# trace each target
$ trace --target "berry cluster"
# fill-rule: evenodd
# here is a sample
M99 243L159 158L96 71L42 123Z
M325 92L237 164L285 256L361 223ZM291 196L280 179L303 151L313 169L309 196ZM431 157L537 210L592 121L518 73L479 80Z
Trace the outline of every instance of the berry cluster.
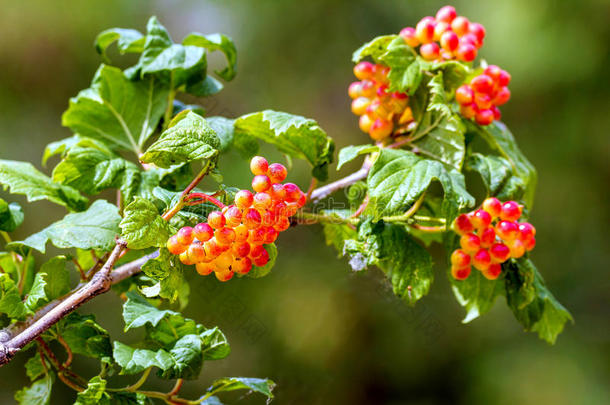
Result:
M473 78L469 84L465 84L459 87L456 91L455 98L460 107L461 115L468 119L474 118L479 125L488 125L501 118L501 113L497 107L506 103L510 98L511 93L507 86L510 82L511 77L509 73L494 65L490 65L485 69L483 73Z
M486 278L492 280L497 278L501 272L501 264L511 258L518 258L534 248L536 243L535 235L537 230L529 223L525 222L521 223L517 222L522 212L522 206L513 201L501 203L496 197L485 199L481 208L467 214L463 214L457 217L454 224L454 230L461 235L460 241L461 249L456 249L451 256L451 273L456 280L465 280L470 274L472 266L481 271Z
M178 255L181 262L187 265L195 264L197 272L201 275L208 275L213 272L219 281L227 281L232 278L234 273L246 274L255 266L263 266L269 261L269 255L263 245L274 243L279 233L289 228L290 224L289 217L295 214L306 203L306 195L293 183L281 183L287 176L287 168L278 163L269 164L265 158L256 156L251 160L250 167L254 177L252 183L253 193L248 190L241 190L236 193L233 205L223 207L221 211L214 211L209 214L206 223L200 223L193 227L183 227L167 241L167 248L173 254Z
M351 107L353 113L360 116L359 125L362 131L369 134L372 139L379 141L388 137L394 133L402 133L410 130L414 127L414 123L411 108L407 106L408 98L407 94L398 92L388 93L388 79L389 67L364 61L357 64L354 68L354 75L362 81L352 83L349 87L348 94L353 99Z
M401 30L400 35L408 45L414 49L419 46L419 52L423 59L430 61L437 60L451 60L455 59L465 62L471 62L476 58L478 50L482 45L486 33L484 27L478 23L470 22L465 16L458 16L454 7L450 6L443 6L436 14L435 18L429 16L425 17L417 24L415 28L407 27Z

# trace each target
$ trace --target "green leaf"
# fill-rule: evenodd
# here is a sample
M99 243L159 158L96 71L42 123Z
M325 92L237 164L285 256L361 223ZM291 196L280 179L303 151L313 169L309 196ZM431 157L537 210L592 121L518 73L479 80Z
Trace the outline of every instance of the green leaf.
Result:
M509 162L515 174L520 177L525 187L524 202L529 209L532 208L537 178L536 170L519 149L513 135L503 123L495 120L492 124L482 127L469 122L468 128L469 132L480 135L489 145L492 149L496 151Z
M236 120L218 116L213 117L208 117L206 120L209 125L216 134L220 141L219 150L222 152L228 151L233 145L234 135L234 121Z
M196 83L191 84L186 87L186 92L196 97L208 97L218 93L224 88L223 84L218 80L211 76L206 76L204 80L195 82ZM198 113L198 111L194 111Z
M486 156L478 153L472 153L468 158L466 164L466 168L480 174L489 196L495 196L502 200L521 200L524 194L525 186L522 179L514 174L509 161L501 157L490 155Z
M28 309L32 313L43 304L48 301L47 299L45 291L47 283L45 279L48 274L40 272L35 275L33 284L30 290L29 290L25 305Z
M141 268L144 273L145 274L155 280L159 280L163 279L167 277L171 271L173 271L178 267L180 267L178 263L177 256L170 253L166 248L162 248L158 257L155 259L148 260Z
M54 374L47 374L42 378L33 383L30 387L25 387L21 390L15 393L15 398L20 405L48 405L50 401L51 391L54 380Z
M25 365L26 373L32 382L45 373L45 367L42 362L42 358L38 352L34 353L33 357L29 358Z
M125 188L130 189L135 176L139 176L139 170L136 165L118 156L103 144L91 139L85 139L70 147L65 156L53 171L52 177L55 182L72 187L78 190L91 195L97 194L106 188ZM128 196L133 193L127 192Z
M160 310L152 306L145 299L135 292L126 292L127 300L123 307L123 316L125 323L124 331L128 331L130 329L140 327L148 324L154 327L166 316L179 315L178 313L170 310Z
M5 273L0 273L0 313L4 313L10 318L20 318L26 315L27 309L21 300L21 296L15 282L11 279L9 275Z
M114 344L113 357L117 364L122 367L120 374L136 374L142 372L148 368L154 366L164 370L166 370L173 366L174 363L172 358L168 352L162 349L156 351L145 349L136 349L115 340Z
M230 353L231 350L226 337L218 327L215 327L210 329L206 329L198 335L202 338L203 354L205 360L218 360L226 358ZM202 325L198 325L200 330Z
M169 273L167 277L163 278L160 282L160 287L159 296L170 301L172 304L176 299L181 298L182 289L185 283L183 272L183 266L179 266Z
M107 400L108 398L105 392L107 381L99 376L95 376L88 382L87 387L84 391L77 394L77 398L74 405L97 405L103 399Z
M390 83L388 91L397 91L413 95L420 84L424 76L423 72L424 67L414 50L408 46L400 36L396 36L387 46L387 51L378 58L380 62L391 68L388 77Z
M94 77L90 88L83 90L75 97L71 99L69 107L62 117L62 125L69 127L73 131L81 135L102 141L110 147L133 151L139 155L142 147L155 130L167 106L168 89L160 84L153 78L137 81L130 81L120 69L105 65L101 65Z
M412 144L416 146L420 153L428 157L439 161L459 171L461 170L465 153L465 137L464 139L465 128L461 121L454 116L445 117L436 113L429 112L424 114L418 130L413 136L418 137L417 132L428 130L427 134Z
M216 71L215 73L226 81L230 81L236 76L237 51L234 43L232 39L226 35L217 33L206 35L196 33L192 33L183 39L183 45L188 46L190 45L205 48L210 52L217 51L221 51L225 56L227 61L227 65L224 69Z
M66 265L67 260L65 256L56 256L44 263L39 270L39 274L46 274L45 279L46 283L44 291L47 299L49 302L66 294L70 291L70 275Z
M265 395L270 399L273 398L272 390L276 386L273 381L266 379L253 378L235 377L227 377L216 380L208 389L208 392L212 392L217 393L245 389Z
M42 162L43 166L45 166L49 158L56 155L63 157L68 150L73 146L80 142L83 138L78 135L73 135L73 136L49 143L46 147L43 155Z
M85 209L88 201L85 197L81 196L78 191L70 187L61 185L53 182L52 179L40 172L29 163L16 161L4 160L0 160L0 182L6 191L9 187L12 194L21 194L27 197L28 203L45 199L73 210L78 211Z
M38 233L34 234L22 241L12 242L6 246L14 250L25 246L33 248L45 254L46 243L50 240L53 245L61 249L74 247L87 250L97 250L108 251L112 249L115 244L115 237L119 232L120 217L116 206L103 200L96 200L85 212L68 214L61 220L52 224Z
M83 315L73 312L64 318L59 322L57 327L59 332L74 354L78 354L99 359L110 356L112 352L112 349L108 332L97 323L93 315Z
M340 170L343 165L351 161L360 155L365 154L376 152L379 148L374 145L359 145L355 146L351 145L341 149L338 155L338 159L337 170Z
M170 379L182 378L187 379L196 379L200 373L203 364L203 360L201 342L201 338L197 335L186 335L179 339L174 346L169 352L174 364L169 368L157 374L163 378Z
M159 247L164 246L169 236L169 225L159 214L155 205L148 200L138 197L124 209L124 216L119 225L122 231L121 236L124 240L128 242L128 247L132 249L143 249L154 246Z
M444 90L449 94L454 94L455 90L462 85L471 73L469 68L463 63L456 61L444 61L442 62L433 62L428 68L429 71L433 73L437 72L442 75L443 85Z
M484 277L481 272L473 269L468 278L464 280L457 280L449 274L449 278L455 296L459 304L466 309L466 315L462 322L467 323L475 319L489 311L494 304L497 297L504 294L504 284L502 276L494 280L489 280Z
M503 266L506 271L506 282L507 302L517 319L527 331L537 332L539 337L551 344L555 343L557 337L564 327L567 321L573 321L571 314L559 303L547 288L543 279L531 260L524 258L512 260Z
M427 82L427 86L429 90L430 98L427 107L427 111L432 112L437 112L442 117L452 118L452 113L445 91L442 71L440 72ZM459 122L459 119L455 119L456 122Z
M274 266L277 258L278 253L276 245L272 243L273 244L265 244L264 247L269 255L269 260L263 267L253 266L251 270L247 275L251 278L260 278L268 275Z
M0 230L8 232L12 232L19 226L23 223L24 218L24 214L21 206L17 203L13 203L7 204L4 200L0 198Z
M401 38L396 35L387 35L374 38L373 40L363 45L353 53L352 60L355 63L369 56L375 61L379 61L380 56L384 54L387 50L388 45L393 42L396 38Z
M115 42L117 42L118 49L121 54L130 53L142 53L145 37L138 31L133 29L111 28L102 32L96 37L95 44L96 50L108 61L107 53L106 55L107 48Z
M454 169L448 170L439 162L421 158L409 151L399 150L382 149L377 159L373 165L367 179L370 198L368 210L378 219L385 215L399 215L412 205L426 190L433 180L438 180L444 188L445 194L443 205L447 216L455 215L462 208L474 206L474 199L465 189L464 178L462 174Z
M173 119L168 128L148 149L140 158L141 161L148 163L153 163L160 167L168 168L174 165L200 160L206 162L215 160L218 154L218 149L220 146L220 142L214 131L203 117L187 110L181 113Z
M269 110L264 111L250 114L238 118L235 122L235 136L248 136L256 138L276 146L282 152L292 157L306 160L313 166L312 175L323 182L328 176L328 165L333 161L334 143L319 126L314 120L291 114Z
M344 246L346 240L355 240L359 236L357 231L342 221L344 219L349 218L352 214L352 210L323 210L323 214L332 218L336 217L337 221L326 221L322 223L326 244L330 246L332 245L337 251L340 257L344 255Z

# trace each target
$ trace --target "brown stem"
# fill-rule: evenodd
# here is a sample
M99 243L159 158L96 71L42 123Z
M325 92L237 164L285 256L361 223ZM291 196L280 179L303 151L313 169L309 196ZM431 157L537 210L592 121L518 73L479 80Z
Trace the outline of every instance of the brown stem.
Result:
M185 381L181 378L180 378L176 381L175 385L171 391L167 393L167 395L170 399L174 396L177 395L180 390L181 389L184 382Z
M342 189L355 183L360 180L366 178L369 172L372 165L369 159L365 159L364 163L361 169L355 172L350 175L331 183L324 186L316 189L311 192L311 201L317 201L326 197L332 193L338 190Z
M73 358L73 354L71 349L67 343L59 333L57 333L57 339L59 343L63 346L67 354L67 358L65 362L62 364L62 368L66 368L70 366L72 362Z
M72 260L75 266L79 272L80 274L81 281L87 280L87 276L85 272L82 267L78 261L74 256L72 259Z

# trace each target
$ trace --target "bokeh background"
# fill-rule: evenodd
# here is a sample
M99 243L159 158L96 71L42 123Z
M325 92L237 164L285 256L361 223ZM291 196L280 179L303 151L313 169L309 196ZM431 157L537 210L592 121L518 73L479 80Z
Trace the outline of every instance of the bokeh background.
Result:
M466 326L460 323L464 310L455 302L446 279L443 258L437 257L437 279L430 294L414 308L408 308L389 294L380 271L356 274L324 244L319 226L290 229L279 241L280 256L273 274L261 280L241 279L223 285L209 278L193 277L188 316L223 329L232 344L233 352L226 360L207 363L199 380L187 384L183 390L186 397L198 395L214 377L235 375L269 377L277 382L275 404L610 404L609 220L610 36L610 3L606 0L557 1L553 0L453 1L459 13L484 24L488 32L482 56L512 73L512 99L501 111L525 153L539 170L539 184L532 219L538 229L538 244L533 257L555 295L572 313L577 323L569 325L553 347L522 331L501 298L490 313ZM346 88L352 80L351 52L376 35L394 33L434 12L446 2L409 0L389 1L147 1L0 1L0 157L34 162L38 167L44 145L70 134L59 122L69 98L87 86L100 60L91 43L98 32L114 26L144 29L149 15L157 15L177 40L191 31L227 33L238 44L238 77L216 98L203 102L213 115L235 116L269 107L315 118L340 146L367 142L350 111ZM114 338L135 339L137 334L122 337L120 299L109 293L81 310L95 313ZM43 228L64 212L46 201L25 206L26 223L15 235L19 238ZM13 403L12 393L28 382L22 367L25 355L0 370L0 404ZM245 186L246 164L229 154L221 167L229 183ZM75 394L57 382L51 403L70 404ZM308 181L306 167L298 165L291 177L305 187ZM151 378L148 388L168 389L168 383ZM85 374L95 372L96 364L83 362L78 365ZM245 397L242 403L265 403L259 398ZM21 197L3 197L24 203Z

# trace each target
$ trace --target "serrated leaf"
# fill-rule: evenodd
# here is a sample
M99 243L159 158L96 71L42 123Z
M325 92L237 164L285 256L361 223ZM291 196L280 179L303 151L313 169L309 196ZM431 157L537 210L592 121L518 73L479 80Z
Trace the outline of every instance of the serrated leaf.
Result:
M388 45L394 40L399 37L396 35L388 35L384 36L380 36L375 38L371 41L363 45L353 53L352 60L355 63L369 56L375 61L379 61L380 56L384 54L387 50Z
M148 324L154 327L166 316L179 315L175 312L170 310L160 310L152 306L143 298L135 292L126 292L127 300L123 306L123 318L125 322L124 332L130 329L140 327Z
M236 76L237 53L235 45L231 38L223 34L217 33L205 35L197 33L191 33L181 42L186 46L195 46L207 49L209 52L220 51L225 55L227 61L227 65L224 69L215 71L215 73L226 81L230 81Z
M196 97L208 97L216 94L220 92L224 87L224 86L220 81L209 75L202 80L203 81L198 81L192 84L189 84L186 88L186 92ZM198 113L200 112L193 110Z
M36 353L30 358L28 360L25 364L25 368L27 376L28 376L32 382L45 373L45 367L42 362L42 358L38 352L34 352ZM48 364L47 367L48 369Z
M47 374L42 378L33 383L30 387L25 387L21 390L15 393L15 398L20 405L48 405L50 401L51 392L54 381L54 374Z
M47 275L45 279L46 283L45 288L45 294L48 301L50 301L60 297L66 294L70 291L70 275L66 265L67 260L65 256L56 256L41 265L39 272Z
M400 150L382 149L372 167L367 178L370 200L367 210L377 218L387 215L397 215L402 213L412 205L424 192L433 180L438 180L444 188L445 194L443 205L446 216L454 215L463 208L474 206L474 198L466 191L463 174L453 169L448 170L439 162L421 158L410 151Z
M69 127L74 132L84 136L99 140L111 147L126 150L131 150L139 154L145 143L155 130L166 108L168 91L167 87L161 85L153 78L137 81L130 81L120 69L102 64L95 75L90 88L81 91L77 96L70 99L70 105L62 117L62 125Z
M450 275L449 278L455 296L458 303L466 309L466 315L462 322L467 323L475 319L489 311L493 306L497 297L504 294L504 283L502 277L493 280L489 280L484 277L481 272L473 269L467 279L463 280L457 280Z
M5 273L0 273L0 313L4 313L10 318L21 318L27 313L27 309L21 300L21 296L15 282L11 279L9 275Z
M529 209L532 208L537 178L536 170L523 154L520 150L512 134L502 122L495 120L492 124L482 127L469 122L468 129L471 132L482 137L489 145L492 149L496 151L510 163L514 173L520 177L525 187L524 201Z
M172 255L166 248L162 248L158 257L154 259L148 260L142 267L142 272L151 278L155 280L159 280L163 279L167 277L171 271L175 270L178 266L178 262L176 260L177 255Z
M105 393L107 381L99 376L96 376L90 379L85 390L77 394L76 403L75 401L74 405L95 405L99 404L102 399L108 400L108 396Z
M136 374L154 366L164 370L169 369L173 364L173 360L167 351L161 349L156 351L145 349L136 349L117 341L114 342L113 357L117 364L122 367L120 374Z
M23 223L24 218L24 214L21 206L17 203L12 203L8 204L4 200L0 198L0 230L7 232L12 232Z
M270 399L273 398L272 390L276 386L272 380L256 378L234 377L227 377L216 380L208 389L208 392L212 392L217 393L245 389L265 395Z
M112 349L108 332L95 321L95 316L91 315L83 315L73 312L61 320L57 325L59 332L74 354L80 354L86 356L100 359L111 355Z
M121 237L128 242L128 247L132 249L143 249L154 246L159 247L164 246L169 236L169 227L167 222L159 214L155 205L150 201L140 197L136 197L132 203L125 207L124 216L119 225L121 229Z
M141 162L152 163L163 168L168 168L175 165L199 160L208 161L217 158L220 142L216 134L204 118L190 111L184 111L173 119L167 130L163 132L159 139L151 145L148 149L140 158Z
M28 308L29 312L33 312L39 307L47 301L45 290L47 284L46 279L48 274L40 272L35 275L33 285L29 291L24 305Z
M120 188L125 190L124 197L131 199L132 190L139 179L139 168L134 164L127 161L114 153L102 143L88 139L84 139L71 147L58 165L54 168L52 177L55 182L72 187L87 194L94 195L108 188Z
M388 91L397 91L413 95L419 86L424 76L423 71L425 67L420 61L413 49L407 45L401 37L397 35L387 46L387 51L378 58L380 62L390 67L390 71L388 75L389 85Z
M189 379L193 379L197 378L201 370L203 364L203 360L201 342L201 338L197 335L186 335L179 339L169 353L174 363L172 367L158 373L160 377L168 379L174 379L178 378Z
M517 319L527 331L537 332L539 337L551 344L555 343L557 337L568 321L573 321L571 314L555 298L547 288L543 279L531 260L524 258L512 260L502 267L506 272L506 281L507 303Z
M202 340L203 351L204 360L217 360L226 358L230 353L231 350L226 337L218 327L213 327L215 328L206 329L202 332L199 335Z
M73 146L80 142L83 138L78 135L73 135L73 136L49 143L46 147L43 155L42 162L43 166L45 166L49 158L56 155L63 157L66 152Z
M118 49L121 54L130 53L141 53L143 49L145 38L139 31L133 29L111 28L99 33L95 40L95 46L97 51L108 61L107 53L106 55L107 48L115 42L117 42Z
M68 214L61 220L52 224L43 230L21 241L12 242L6 246L14 250L24 247L31 247L45 254L46 243L50 240L53 245L61 249L68 248L78 248L88 250L97 250L108 251L112 249L115 244L115 238L119 231L120 217L116 206L103 200L96 200L85 212Z
M313 166L312 175L323 182L328 176L328 165L333 161L334 142L315 121L304 117L271 110L264 111L250 114L238 118L235 122L235 136L253 137L276 146L280 151L292 157L306 160Z
M428 81L427 86L429 90L429 99L427 107L427 111L431 112L435 111L440 116L448 118L451 118L452 114L445 91L443 76L442 72L438 72L433 78Z
M222 152L229 150L233 144L234 136L234 119L229 119L224 117L216 116L208 117L206 120L209 125L214 131L219 139L220 144L218 149Z
M427 157L437 160L459 171L461 170L465 154L465 137L464 139L465 128L461 121L452 115L448 117L439 117L439 113L435 112L433 113L429 112L424 114L418 130L413 136L417 137L417 132L428 130L427 134L413 143L417 148L419 152Z
M433 73L437 72L442 75L443 87L448 94L453 94L457 88L464 83L470 73L470 69L463 63L456 61L445 61L441 62L433 62L428 68L429 71Z
M253 278L260 278L265 276L269 274L274 266L277 258L278 253L276 245L274 243L270 244L265 244L264 247L269 255L269 261L265 265L261 267L255 266L252 267L251 271L247 273L248 277Z
M185 283L183 272L183 265L175 268L173 271L169 272L168 276L160 280L160 287L159 296L163 298L168 300L173 303L176 299L180 298L180 294Z
M367 154L375 152L380 148L374 145L351 145L346 147L345 147L340 150L338 156L337 171L345 164L351 161L357 157L363 154Z
M468 158L466 165L467 169L478 172L480 174L489 196L493 196L497 197L503 201L510 200L515 200L520 201L523 197L525 186L521 178L514 175L509 161L501 157L490 155L486 156L478 153L472 153Z
M332 245L337 250L339 257L344 256L344 248L346 240L355 240L358 236L357 230L344 223L341 219L349 218L352 214L352 210L324 210L323 214L332 218L337 217L337 221L333 222L332 220L326 221L322 223L326 244L330 246Z
M75 189L55 183L50 178L39 171L30 163L6 160L0 160L0 184L3 185L5 190L10 188L10 192L14 194L21 194L27 197L28 203L45 199L73 210L78 211L85 209L88 200L84 197Z

